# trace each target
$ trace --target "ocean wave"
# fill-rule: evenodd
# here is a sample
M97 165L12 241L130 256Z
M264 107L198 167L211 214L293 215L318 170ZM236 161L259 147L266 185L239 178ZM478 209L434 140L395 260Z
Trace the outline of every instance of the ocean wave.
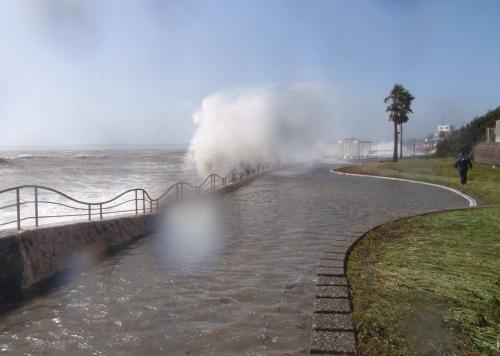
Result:
M6 158L0 157L0 165L11 165L12 163L12 161L10 159Z
M64 157L68 158L85 159L92 158L96 158L101 159L108 158L108 156L104 155L94 155L82 153L78 154L69 154Z
M29 154L18 154L14 157L17 159L28 159L37 158L41 158L44 156L39 155Z
M24 153L15 155L15 159L23 160L38 159L56 158L73 159L87 159L91 158L100 159L106 159L110 156L101 154L79 153L45 153L39 154Z

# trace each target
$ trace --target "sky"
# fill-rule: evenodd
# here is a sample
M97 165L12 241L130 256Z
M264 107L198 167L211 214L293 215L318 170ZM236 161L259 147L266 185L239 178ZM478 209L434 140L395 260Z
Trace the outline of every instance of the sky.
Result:
M443 123L459 126L500 105L500 0L463 1L422 1L255 0L199 1L135 0L0 0L0 147L88 145L149 145L188 144L197 128L193 120L204 99L214 94L242 88L247 92L264 87L287 88L308 85L327 87L322 95L336 108L323 119L338 123L325 135L332 139L347 136L379 141L390 140L392 135L383 100L395 83L401 83L415 95L414 112L405 128L406 137L422 137L434 131L436 126Z

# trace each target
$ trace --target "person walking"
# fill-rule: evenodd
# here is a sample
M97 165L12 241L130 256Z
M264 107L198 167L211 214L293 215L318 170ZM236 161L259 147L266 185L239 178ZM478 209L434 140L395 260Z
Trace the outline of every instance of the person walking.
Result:
M458 169L460 176L460 181L462 185L465 185L467 181L467 173L469 168L472 169L472 164L470 159L469 159L468 155L463 152L461 152L457 160L454 165L456 169Z

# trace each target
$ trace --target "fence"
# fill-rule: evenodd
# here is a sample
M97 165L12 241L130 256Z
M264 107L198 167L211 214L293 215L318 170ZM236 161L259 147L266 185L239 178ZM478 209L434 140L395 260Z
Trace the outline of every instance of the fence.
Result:
M173 199L178 199L189 193L193 194L226 186L229 183L233 184L245 177L263 172L265 168L275 168L283 166L282 162L275 164L257 165L257 169L248 168L243 172L239 172L234 169L226 177L222 177L215 173L211 174L199 185L193 185L184 181L173 184L161 195L157 198L152 198L146 190L141 188L128 190L109 200L98 202L89 202L76 199L58 190L38 185L22 185L0 191L0 198L11 196L12 203L0 207L0 224L0 229L17 227L19 231L27 222L31 226L39 227L42 221L46 221L50 219L55 219L59 222L71 221L75 219L102 220L106 217L130 213L136 215L156 212L165 203ZM70 213L62 213L62 209Z

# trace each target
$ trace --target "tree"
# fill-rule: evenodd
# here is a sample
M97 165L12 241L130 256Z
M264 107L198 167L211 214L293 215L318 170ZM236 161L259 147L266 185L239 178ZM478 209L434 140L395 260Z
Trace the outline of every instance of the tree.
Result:
M414 96L405 88L400 84L395 84L389 95L384 99L384 103L388 104L386 110L389 114L389 121L392 121L394 125L394 144L393 161L398 162L398 125L401 125L401 135L402 133L402 124L407 122L409 119L408 114L413 112L411 108L412 101L414 100ZM401 158L402 156L402 139L401 141Z
M486 140L486 128L495 126L497 120L500 120L500 106L492 110L481 116L476 117L470 122L459 129L450 133L443 139L438 142L437 147L436 155L441 157L450 156L455 156L461 152L470 153L475 145Z

